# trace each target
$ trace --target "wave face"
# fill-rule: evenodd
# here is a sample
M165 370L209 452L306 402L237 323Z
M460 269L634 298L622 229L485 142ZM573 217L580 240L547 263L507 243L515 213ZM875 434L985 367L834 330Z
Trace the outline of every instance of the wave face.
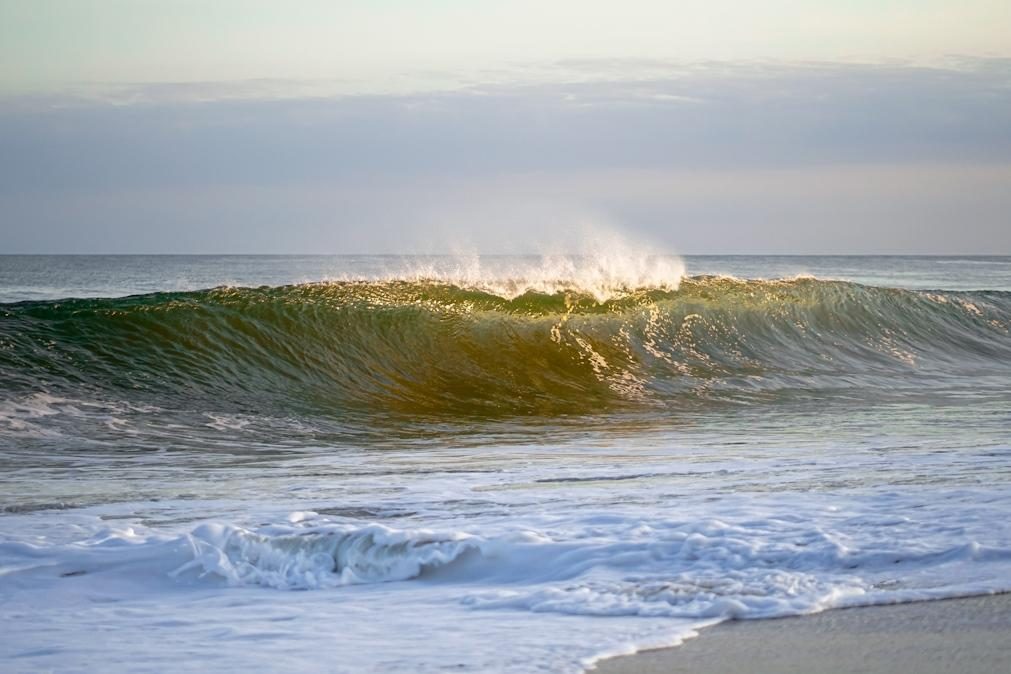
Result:
M436 281L356 281L255 288L219 288L205 291L0 305L0 387L13 394L129 394L129 400L168 406L205 404L237 411L375 416L378 412L414 415L557 415L733 400L751 402L861 390L861 395L969 385L978 390L1002 385L1011 370L1011 292L920 292L806 278L774 281L752 281L707 276L684 279L677 289L657 287L626 288L605 299L577 287L512 294Z

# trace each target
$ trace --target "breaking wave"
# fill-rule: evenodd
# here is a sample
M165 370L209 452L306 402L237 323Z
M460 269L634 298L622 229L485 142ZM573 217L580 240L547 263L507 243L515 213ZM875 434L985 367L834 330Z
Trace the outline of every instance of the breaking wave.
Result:
M80 299L0 305L0 386L7 396L90 394L139 404L200 406L254 413L310 412L338 417L355 414L516 415L591 414L600 411L716 400L765 400L788 394L855 390L921 389L969 378L977 388L994 376L1005 382L1011 367L1011 294L1000 292L920 292L806 278L764 281L705 276L682 279L679 284L623 286L604 279L590 288L566 281L498 282L494 286L433 280L346 281L277 287L231 288L102 299Z
M835 606L870 604L1006 591L1009 583L999 572L1011 557L1011 549L978 543L966 534L954 540L936 540L929 525L900 517L868 516L860 522L918 529L926 541L878 541L849 531L850 522L827 529L801 518L730 522L712 518L695 521L624 519L612 516L606 527L599 521L564 541L543 532L528 530L485 536L465 532L319 522L310 511L307 522L250 529L223 523L205 523L179 536L146 536L133 530L104 530L88 541L59 546L9 542L2 551L12 563L6 573L62 579L104 575L138 575L163 578L178 584L223 584L234 587L257 586L283 590L314 590L408 581L457 586L461 603L475 609L507 609L576 615L673 617L686 618L769 617L812 612ZM936 586L925 578L950 577ZM38 564L39 556L52 555L50 563Z

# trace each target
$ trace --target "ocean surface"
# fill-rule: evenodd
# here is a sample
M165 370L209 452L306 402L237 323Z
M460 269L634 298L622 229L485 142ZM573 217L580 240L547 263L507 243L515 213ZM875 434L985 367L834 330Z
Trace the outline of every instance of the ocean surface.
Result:
M677 642L721 620L801 614L842 607L1011 591L1011 257L604 257L424 257L0 256L0 670L7 672L583 672L603 657Z

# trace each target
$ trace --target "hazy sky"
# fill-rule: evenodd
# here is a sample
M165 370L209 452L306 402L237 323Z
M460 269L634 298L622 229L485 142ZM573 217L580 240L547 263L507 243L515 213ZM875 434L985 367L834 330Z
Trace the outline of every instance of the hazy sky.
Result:
M588 232L614 229L661 249L690 253L1011 253L1011 2L918 0L751 2L409 0L265 2L254 0L0 0L0 252L353 252L530 251L568 245Z

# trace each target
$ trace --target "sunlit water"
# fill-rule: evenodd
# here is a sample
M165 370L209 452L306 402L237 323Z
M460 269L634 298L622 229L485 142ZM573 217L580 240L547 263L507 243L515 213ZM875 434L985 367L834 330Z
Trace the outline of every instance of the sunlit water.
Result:
M806 613L839 606L1011 591L1011 258L752 257L615 259L329 257L0 257L0 642L3 671L376 671L579 672L603 656L669 643L720 620Z

